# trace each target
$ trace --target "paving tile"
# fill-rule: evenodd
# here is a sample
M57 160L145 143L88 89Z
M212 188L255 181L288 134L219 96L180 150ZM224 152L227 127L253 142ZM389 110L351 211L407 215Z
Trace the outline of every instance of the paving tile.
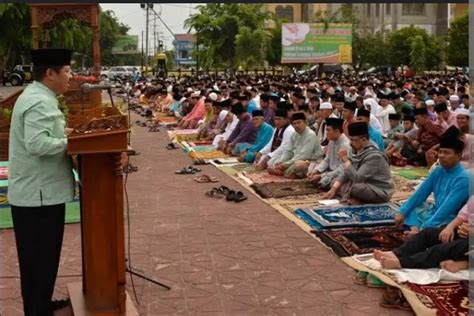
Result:
M190 176L175 175L173 171L191 163L190 159L180 151L168 151L163 148L169 141L164 133L148 133L143 127L133 127L132 145L142 154L131 158L131 162L139 167L139 172L129 174L127 183L130 211L130 250L132 265L149 277L172 287L170 291L134 276L135 289L140 302L138 309L141 315L180 315L232 315L258 316L265 315L343 315L411 315L404 312L385 309L378 306L380 291L354 285L352 279L356 274L312 236L303 231L272 208L249 193L248 200L241 204L206 198L203 193L214 185L197 185ZM62 276L82 273L81 260L80 224L66 225L60 268L54 296L60 298L67 296L67 284L82 278ZM19 279L0 279L0 314L8 316L23 315ZM0 276L19 276L15 242L12 230L0 230ZM212 166L202 166L202 173L218 177L221 184L242 191L238 184ZM126 290L133 296L133 289L128 275ZM71 315L71 311L63 311L61 315ZM134 116L132 122L139 118Z

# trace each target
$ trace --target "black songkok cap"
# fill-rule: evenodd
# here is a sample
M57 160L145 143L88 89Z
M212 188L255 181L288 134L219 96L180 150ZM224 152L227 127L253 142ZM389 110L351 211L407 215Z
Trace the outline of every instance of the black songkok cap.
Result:
M448 108L447 109L447 104L443 102L438 104L435 107L435 111L438 113L440 113L447 110Z
M293 115L291 117L291 121L301 120L306 121L306 117L304 113L302 112L295 112L297 113L293 113Z
M457 152L462 152L464 147L464 143L460 138L460 130L454 126L450 126L445 132L442 136L440 142L440 148L447 148L455 150Z
M343 108L350 110L354 113L357 108L357 106L356 102L347 102L347 100L344 104Z
M31 50L31 58L34 66L41 67L49 67L71 65L71 58L73 51L68 49L60 49L44 48L42 49Z
M366 135L366 137L369 133L368 131L368 127L367 123L363 122L354 122L356 123L351 123L348 127L349 136L361 136Z
M362 108L357 111L357 117L365 117L370 118L370 111L367 110L363 108Z
M335 118L325 118L326 126L330 126L334 128L338 128L340 131L342 128L344 120L343 119Z
M280 108L275 111L275 117L281 117L286 118L288 117L288 113L287 109L283 108Z
M264 117L264 113L263 110L256 110L252 111L252 117L254 117L259 116Z
M246 112L244 107L241 103L237 103L233 105L231 111L233 114L238 115L243 113Z
M421 108L415 108L414 111L413 110L415 116L418 115L427 115L428 113L428 112L427 108L423 108L425 107Z
M400 114L396 113L390 113L389 116L389 120L395 120L399 121L401 117Z

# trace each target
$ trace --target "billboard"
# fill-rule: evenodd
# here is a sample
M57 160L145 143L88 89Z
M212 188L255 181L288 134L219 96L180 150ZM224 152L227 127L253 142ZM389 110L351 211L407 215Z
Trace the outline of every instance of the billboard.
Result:
M352 63L352 24L338 23L329 23L326 29L325 24L321 23L310 24L304 23L286 23L282 25L282 63Z
M138 35L120 35L117 40L113 48L112 49L112 54L137 54L139 53L138 48L138 43L139 39Z

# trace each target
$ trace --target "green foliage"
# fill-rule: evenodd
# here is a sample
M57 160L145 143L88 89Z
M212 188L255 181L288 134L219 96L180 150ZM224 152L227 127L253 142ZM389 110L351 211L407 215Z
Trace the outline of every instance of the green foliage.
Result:
M31 17L31 10L29 4L15 3L0 3L0 77L6 68L12 68L15 63L23 63L24 61L20 59L21 56L28 54L32 46Z
M469 63L469 15L467 11L464 15L457 18L452 22L448 31L446 39L447 44L446 51L446 59L448 64L454 66L467 66Z
M199 61L200 66L205 69L218 66L228 67L234 69L242 62L248 64L255 64L261 62L260 49L256 52L258 56L254 57L249 56L249 52L243 52L244 47L259 48L268 41L264 40L263 31L265 21L270 15L261 11L262 4L214 3L200 6L198 6L198 13L191 15L185 22L185 27L190 29L193 28L197 35L197 44L199 48L195 56ZM243 38L247 39L253 43L244 43ZM251 30L250 35L248 30Z
M257 67L262 65L265 57L265 50L267 38L267 33L262 29L257 29L253 30L246 26L241 26L239 32L235 38L236 54L237 58L242 66L246 68L250 68Z
M268 42L267 40L266 59L268 61L269 65L273 67L278 65L281 63L282 47L281 41L282 33L282 20L275 18L274 20L275 26L270 32Z
M432 69L437 67L440 63L442 59L441 51L441 45L439 41L436 37L428 35L426 31L420 28L410 26L394 31L389 34L387 39L388 47L388 54L391 65L395 66L406 65L412 65L412 53L411 55L412 48L411 46L414 38L418 36L422 39L417 41L423 42L425 54L424 59L425 59L423 68Z
M418 35L411 39L410 48L410 55L411 65L410 63L412 70L416 73L425 70L426 60L426 46L424 42L422 36Z

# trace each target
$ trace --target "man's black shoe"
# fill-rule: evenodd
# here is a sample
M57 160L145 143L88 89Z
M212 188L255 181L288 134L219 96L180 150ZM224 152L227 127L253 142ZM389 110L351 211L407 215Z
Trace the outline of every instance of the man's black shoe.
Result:
M52 300L51 302L52 310L54 311L59 310L66 307L70 305L71 303L70 299L68 298L69 299L57 300Z

